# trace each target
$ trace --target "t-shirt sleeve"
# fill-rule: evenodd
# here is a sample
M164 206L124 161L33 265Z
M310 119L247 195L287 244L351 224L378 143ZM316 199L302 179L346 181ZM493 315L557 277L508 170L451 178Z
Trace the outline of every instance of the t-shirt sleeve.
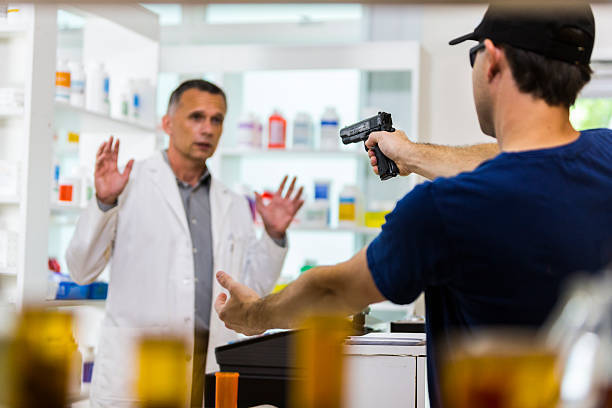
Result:
M399 201L393 211L387 216L381 232L369 245L367 251L368 266L375 283L381 294L394 303L405 304L413 302L428 285L434 285L446 280L440 266L448 260L450 251L449 239L445 230L444 223L436 206L432 191L433 183L427 182L416 187Z

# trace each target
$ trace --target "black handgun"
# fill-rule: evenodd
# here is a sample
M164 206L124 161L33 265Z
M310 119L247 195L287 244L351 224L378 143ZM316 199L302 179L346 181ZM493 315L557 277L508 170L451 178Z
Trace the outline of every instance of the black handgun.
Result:
M365 143L371 132L381 131L394 132L395 130L392 126L392 121L391 114L383 112L379 112L376 116L361 121L355 124L346 127L341 130L340 134L343 144L355 143L361 141ZM375 153L380 179L383 181L398 175L399 171L396 163L383 154L376 144L372 149ZM367 146L365 151L368 151Z

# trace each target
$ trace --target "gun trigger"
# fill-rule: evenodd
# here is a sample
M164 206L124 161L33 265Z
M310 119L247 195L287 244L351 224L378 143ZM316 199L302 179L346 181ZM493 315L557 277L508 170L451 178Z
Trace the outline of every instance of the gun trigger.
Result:
M366 145L366 141L364 141L364 148L367 153L369 150Z

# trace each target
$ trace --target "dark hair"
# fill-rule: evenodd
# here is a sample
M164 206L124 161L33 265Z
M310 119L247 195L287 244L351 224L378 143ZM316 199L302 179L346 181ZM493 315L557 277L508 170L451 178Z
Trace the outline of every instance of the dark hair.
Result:
M580 91L591 78L592 70L588 65L580 64L573 64L548 58L539 54L503 44L501 46L504 50L517 86L521 92L530 94L536 98L543 99L549 106L563 106L567 108L573 105Z
M174 106L178 104L183 93L190 89L197 89L201 91L216 95L221 95L227 107L227 101L226 96L224 92L221 88L214 84L208 81L201 79L193 79L185 81L178 86L172 93L169 100L168 107L168 112Z

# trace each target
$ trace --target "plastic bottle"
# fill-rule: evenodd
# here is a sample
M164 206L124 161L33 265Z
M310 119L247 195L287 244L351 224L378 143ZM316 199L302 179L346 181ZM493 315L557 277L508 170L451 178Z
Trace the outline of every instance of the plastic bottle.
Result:
M102 63L96 63L88 66L86 86L86 109L96 112L105 114L109 114L109 78Z
M64 60L59 60L57 65L56 74L56 85L55 100L63 102L69 102L70 98L71 74L67 62Z
M82 380L82 384L90 384L92 379L95 355L93 346L86 346L85 351L83 355Z
M84 69L82 64L77 62L72 62L68 64L70 72L70 104L74 106L83 107L85 106L85 81L86 81Z
M140 119L141 101L140 91L136 80L129 80L129 100L128 111L129 119L133 121L137 121Z
M126 94L125 92L121 94L120 99L120 105L121 109L120 112L120 117L123 119L128 119L129 117L129 111L130 99L127 93Z
M339 117L334 107L326 107L321 118L320 150L334 150L338 149L340 141L339 132Z
M261 139L262 133L262 127L261 123L253 113L248 113L241 116L238 123L237 144L239 147L250 148L262 148L262 143Z
M274 110L273 114L269 118L269 135L268 148L273 149L284 149L286 146L286 121L278 110Z
M293 148L298 149L308 149L313 147L313 125L311 116L305 112L298 112L294 120L293 129Z
M320 214L324 211L326 215L325 220L325 225L330 225L330 191L331 181L327 180L314 180L314 198L315 200L311 208L312 208L314 214Z
M338 217L339 225L352 226L360 224L360 209L361 205L360 200L360 191L356 186L350 185L345 185L342 189L339 195L339 208Z

